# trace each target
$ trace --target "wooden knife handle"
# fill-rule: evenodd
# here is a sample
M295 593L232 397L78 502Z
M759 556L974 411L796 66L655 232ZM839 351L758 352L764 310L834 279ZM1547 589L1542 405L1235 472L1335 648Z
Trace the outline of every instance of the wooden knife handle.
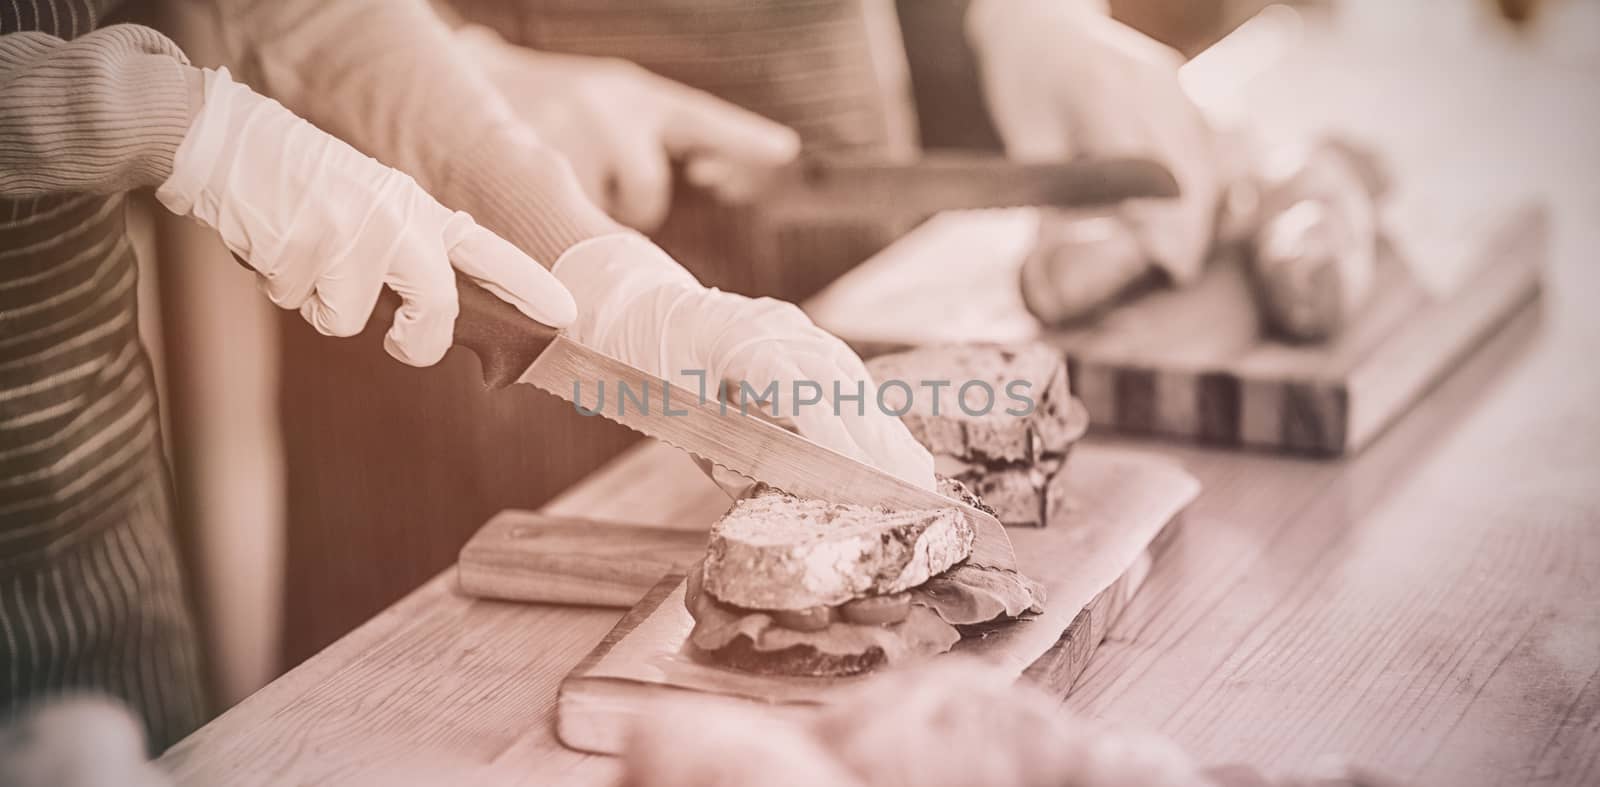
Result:
M479 357L486 387L501 388L515 382L557 335L557 330L529 318L516 308L457 272L456 281L460 312L455 323L453 345L467 348ZM401 301L397 294L385 287L374 311L374 318L385 326L390 322Z
M520 601L630 608L667 573L681 573L704 556L707 535L705 529L691 530L545 515L537 512L506 510L494 517L463 547L459 555L458 576L461 592L478 597Z

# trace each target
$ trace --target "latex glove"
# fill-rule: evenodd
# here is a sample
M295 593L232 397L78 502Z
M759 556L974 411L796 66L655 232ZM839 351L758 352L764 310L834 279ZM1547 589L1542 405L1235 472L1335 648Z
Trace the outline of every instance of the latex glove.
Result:
M264 290L277 306L293 309L324 335L351 336L363 330L384 285L398 293L403 301L385 338L385 350L404 363L426 367L438 361L450 346L458 309L454 272L459 271L538 321L558 328L572 321L576 308L569 294L546 269L463 213L450 211L431 198L408 176L375 161L230 78L224 69L204 72L204 101L175 157L172 174L156 195L175 214L190 216L216 230L227 247L261 276Z
M1153 734L1116 729L1064 712L1059 700L991 665L961 657L944 657L915 671L888 672L863 684L846 702L827 708L810 730L867 785L1048 785L1190 787L1204 783L1188 756L1170 740Z
M968 657L946 655L927 665L873 676L810 716L759 707L683 699L658 705L630 728L623 755L623 784L629 787L686 787L702 785L799 784L888 787L954 787L979 784L1006 787L1069 785L1076 787L1397 787L1398 781L1339 759L1320 759L1310 774L1269 779L1247 765L1228 765L1203 770L1172 740L1157 734L1112 726L1068 713L1057 698L997 668Z
M1357 764L1336 756L1317 758L1306 772L1298 772L1270 779L1258 769L1239 763L1233 763L1207 768L1205 775L1215 787L1401 787L1404 783L1378 770Z
M523 121L537 133L541 141L566 155L588 196L618 220L645 232L659 226L668 212L672 188L671 160L685 161L688 181L708 189L738 188L737 171L763 171L789 162L799 153L799 136L789 128L705 93L659 76L628 61L538 52L508 43L487 28L467 25L456 32L456 41L480 63Z
M636 787L673 787L708 784L797 783L896 787L1073 785L1077 787L1192 787L1209 784L1182 750L1161 736L1116 730L1068 714L1055 699L988 665L949 655L930 666L875 675L837 703L824 708L815 717L776 716L759 708L694 703L670 708L644 720L632 730L624 753L624 783Z
M1025 304L1032 314L1046 324L1056 326L1095 316L1143 283L1155 279L1150 261L1126 221L1111 213L1056 215L1041 214L1033 245L1020 268L1021 293Z
M1181 285L1196 278L1211 246L1219 187L1218 161L1210 128L1179 85L1180 55L1106 16L1091 3L1053 0L973 0L967 20L967 32L976 53L991 114L1010 156L1024 160L1057 160L1080 156L1149 156L1170 167L1184 193L1180 199L1129 202L1119 214L1138 239L1147 259Z
M146 760L145 742L139 722L123 707L108 700L84 697L56 700L35 709L0 731L0 784L12 787L163 787L171 783L164 774Z
M644 717L649 721L634 724L629 732L622 758L623 771L617 787L744 787L757 784L766 787L869 787L867 783L851 773L816 739L791 722L756 708L681 700Z
M567 332L573 339L714 401L719 384L730 383L733 393L727 399L730 409L740 406L740 382L748 385L747 399L777 386L769 414L793 424L805 437L925 488L934 489L933 459L898 419L878 408L876 385L858 357L843 342L817 327L795 305L767 298L754 299L703 287L689 272L643 236L623 233L582 241L564 253L552 270L575 298L580 313ZM803 404L794 394L801 380L801 398L815 403Z

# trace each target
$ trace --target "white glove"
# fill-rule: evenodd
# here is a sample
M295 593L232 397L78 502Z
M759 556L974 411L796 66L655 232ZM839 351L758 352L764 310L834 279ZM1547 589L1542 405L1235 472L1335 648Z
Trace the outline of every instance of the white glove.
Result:
M887 671L862 681L833 703L808 716L776 716L767 707L698 704L689 699L660 705L631 728L623 758L623 783L631 787L678 787L682 785L766 783L888 787L1073 785L1080 787L1202 787L1210 784L1175 743L1155 735L1114 730L1065 712L1058 699L993 667L951 654L915 669Z
M232 82L226 69L205 72L204 102L176 154L172 174L156 193L161 202L176 214L192 216L218 232L226 246L262 276L264 289L275 305L296 310L324 335L351 336L363 330L384 285L396 291L403 301L385 338L385 349L402 362L423 367L437 362L450 346L458 308L453 267L541 323L561 328L573 319L576 309L570 295L550 273L511 244L474 223L468 214L450 211L431 198L409 176L378 163L245 86Z
M163 773L146 761L145 742L140 724L126 708L107 699L82 697L49 701L28 713L8 727L0 728L0 785L11 787L163 787L171 783Z
M1179 182L1183 195L1177 200L1130 201L1119 213L1139 241L1148 260L1181 285L1197 278L1212 243L1220 180L1213 134L1178 80L1179 54L1107 16L1092 3L1051 0L973 0L965 26L979 62L986 99L1009 156L1032 160L1063 160L1078 156L1147 156L1166 164Z
M739 175L751 171L759 172L785 164L797 156L801 141L794 130L707 93L662 77L628 61L540 52L509 44L489 29L471 25L458 29L455 41L483 67L518 115L546 143L567 157L589 198L622 223L646 232L658 226L667 215L672 189L670 160L685 160L688 181L719 192L740 187Z
M573 339L687 389L714 399L720 382L730 384L729 408L738 407L741 382L754 392L764 392L776 383L777 395L772 414L789 421L807 438L925 488L933 489L933 459L898 419L878 409L876 386L859 358L840 340L818 328L795 305L767 298L754 299L703 287L688 271L644 237L628 233L589 239L567 250L553 268L556 277L572 292L580 313L567 332ZM810 405L795 397L797 380L806 388L800 393Z
M662 701L634 721L624 744L621 784L627 787L679 787L753 784L900 787L1073 785L1085 787L1397 787L1398 781L1338 758L1317 758L1310 774L1270 780L1248 765L1228 765L1201 770L1193 758L1169 738L1150 732L1116 727L1069 713L1058 698L991 665L951 653L919 667L870 676L815 713L799 716L748 703L719 704L683 697Z

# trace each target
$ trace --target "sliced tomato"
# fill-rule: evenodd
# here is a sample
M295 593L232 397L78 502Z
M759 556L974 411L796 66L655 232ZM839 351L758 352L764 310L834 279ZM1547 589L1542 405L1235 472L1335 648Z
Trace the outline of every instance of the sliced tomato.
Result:
M910 595L907 591L884 596L871 596L853 600L840 607L841 616L847 621L864 625L889 625L905 620L910 610Z
M796 631L810 632L823 630L829 625L832 619L831 609L824 606L818 606L805 609L774 611L770 613L775 623L784 628Z

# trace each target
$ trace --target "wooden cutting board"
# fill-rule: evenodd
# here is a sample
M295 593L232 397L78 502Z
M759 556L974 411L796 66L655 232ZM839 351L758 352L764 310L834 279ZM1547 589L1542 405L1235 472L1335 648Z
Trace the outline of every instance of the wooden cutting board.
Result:
M1383 250L1375 295L1345 333L1322 345L1292 345L1273 339L1262 330L1243 269L1236 259L1216 259L1198 284L1182 291L1156 291L1112 310L1085 329L1045 330L1025 309L1018 291L1018 269L1032 242L1038 215L1032 210L947 213L934 218L829 287L806 306L815 321L868 355L911 346L949 342L1043 340L1059 347L1068 361L1072 386L1096 425L1130 432L1158 434L1215 444L1250 446L1332 457L1360 449L1390 424L1506 320L1538 295L1546 229L1543 212L1532 207L1506 217L1498 227L1484 228L1475 260L1459 260L1453 269L1467 272L1446 285L1418 278L1390 247Z
M492 519L460 550L457 566L459 589L470 596L503 600L627 608L635 605L665 575L682 572L705 554L706 530L653 526L571 517L560 517L524 510L505 510Z
M1067 501L1058 520L1043 528L1011 529L1022 571L1044 583L1048 596L1045 612L1040 616L958 644L955 651L985 659L1066 693L1176 531L1170 524L1199 491L1199 483L1171 461L1143 453L1085 445L1077 449L1058 478ZM710 703L758 702L797 713L835 697L861 678L829 679L755 676L699 662L684 649L692 621L684 607L682 574L675 574L655 585L562 683L557 704L557 734L566 746L585 751L616 754L632 724L651 722L657 702L686 699Z

